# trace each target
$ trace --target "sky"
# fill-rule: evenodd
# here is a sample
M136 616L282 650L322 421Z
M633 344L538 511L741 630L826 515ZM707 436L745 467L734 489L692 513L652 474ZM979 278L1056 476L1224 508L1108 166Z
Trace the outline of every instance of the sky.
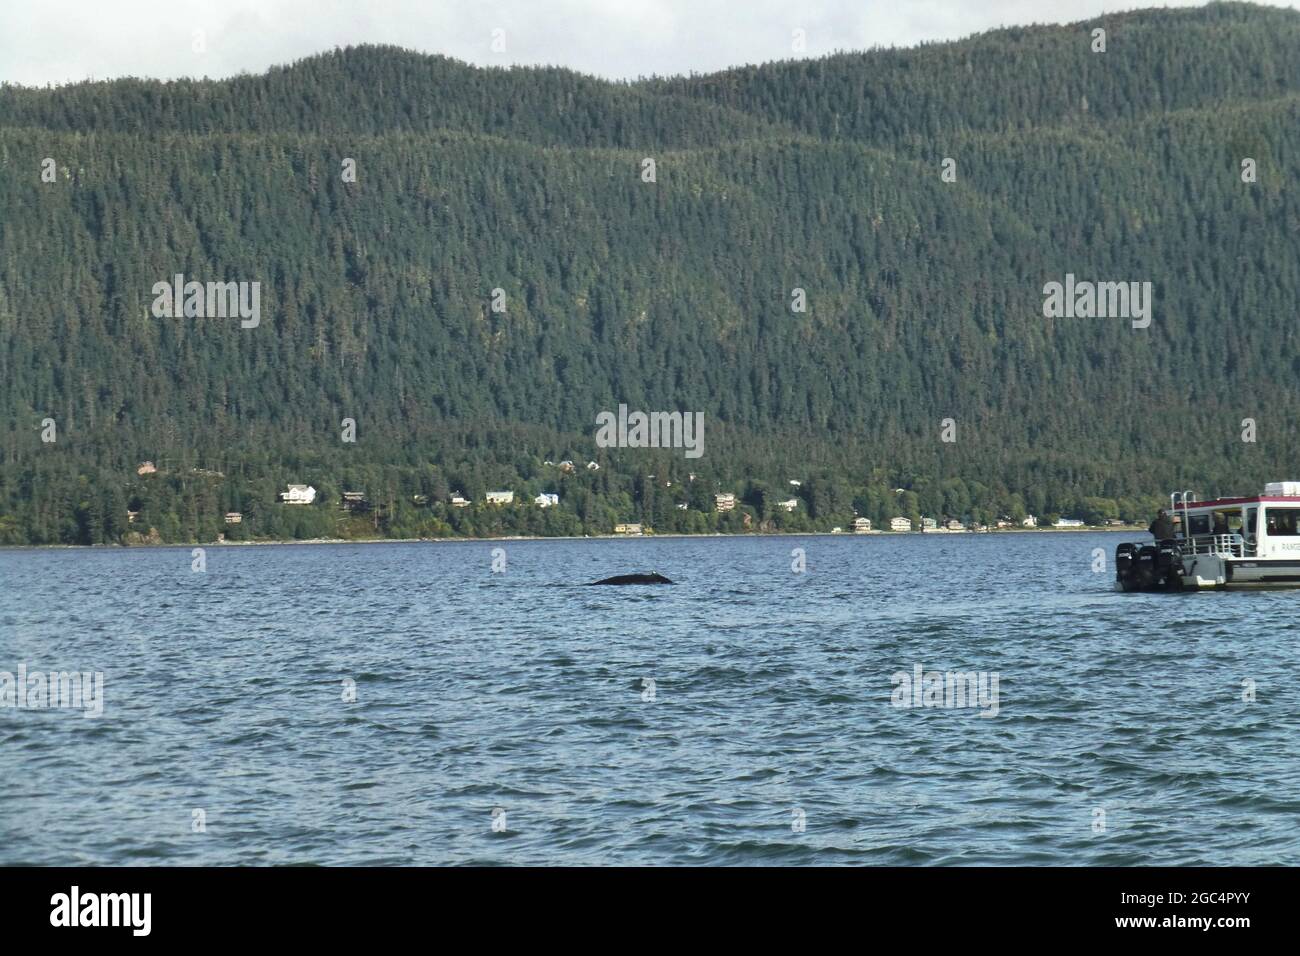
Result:
M705 72L748 63L957 38L997 27L1071 22L1128 9L1156 6L1199 6L1199 0L901 0L446 0L0 0L0 81L39 85L121 77L225 77L242 72L256 72L342 45L380 42L450 56L479 65L558 65L609 78ZM1270 5L1300 7L1300 0L1271 0ZM796 31L802 31L803 47L796 50Z

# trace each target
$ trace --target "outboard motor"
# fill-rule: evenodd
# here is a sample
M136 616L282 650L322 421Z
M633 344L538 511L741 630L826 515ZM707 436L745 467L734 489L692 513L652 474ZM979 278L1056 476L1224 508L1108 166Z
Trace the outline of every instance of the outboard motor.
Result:
M1156 582L1171 590L1181 589L1182 584L1183 567L1181 549L1177 542L1172 540L1166 540L1158 544L1155 562L1156 568Z
M1116 580L1124 590L1133 590L1135 586L1135 572L1137 545L1129 542L1119 544L1115 554Z
M1153 589L1157 580L1157 558L1158 548L1154 545L1143 545L1138 549L1135 565L1134 581L1137 589L1146 590Z

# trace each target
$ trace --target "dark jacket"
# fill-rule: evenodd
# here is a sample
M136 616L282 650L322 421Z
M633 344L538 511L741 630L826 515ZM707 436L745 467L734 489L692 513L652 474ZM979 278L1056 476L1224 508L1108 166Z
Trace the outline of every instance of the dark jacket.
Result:
M1174 537L1174 528L1172 520L1166 515L1160 515L1153 521L1149 527L1149 531L1157 541L1167 540Z

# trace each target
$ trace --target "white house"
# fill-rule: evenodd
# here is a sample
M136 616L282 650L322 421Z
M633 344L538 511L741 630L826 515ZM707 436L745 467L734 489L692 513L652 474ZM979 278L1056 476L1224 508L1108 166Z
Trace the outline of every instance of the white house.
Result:
M1080 527L1084 527L1084 522L1079 519L1074 519L1060 518L1052 525L1057 528Z
M890 530L896 532L910 532L912 529L912 523L910 519L905 517L893 517L890 522Z
M487 503L496 505L509 504L513 503L514 495L514 491L487 491L485 498Z
M588 461L586 466L587 470L592 471L596 471L600 469L600 465L594 461Z
M643 527L641 523L617 523L614 528L614 533L621 535L643 535Z
M559 501L558 494L541 493L534 498L534 503L539 507L544 508L558 505Z
M959 519L950 519L946 524L946 528L950 531L960 531L965 530L964 526Z
M316 495L316 490L312 486L300 484L289 484L287 491L279 494L281 501L286 504L308 505L312 503Z
M1037 527L1037 518L1032 515L1027 515L1021 522L1022 526L1028 528L1033 528Z
M791 498L776 504L787 512L793 512L797 507L799 503L798 498Z
M454 492L449 499L453 507L462 508L467 507L472 503L459 492Z
M937 529L937 523L936 519L926 517L922 517L922 531L931 531Z
M870 519L865 517L856 517L853 523L853 529L855 533L869 533L872 529L872 523Z
M728 512L734 509L736 502L734 493L720 493L715 495L715 505L718 512Z
M226 524L237 524L242 523L243 517L242 513L238 512L227 512L224 516L224 520Z

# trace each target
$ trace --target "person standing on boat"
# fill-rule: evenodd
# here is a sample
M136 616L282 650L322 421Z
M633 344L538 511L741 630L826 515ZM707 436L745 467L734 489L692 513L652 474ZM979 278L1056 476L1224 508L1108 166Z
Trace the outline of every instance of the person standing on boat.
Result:
M1157 542L1174 538L1174 528L1173 523L1164 509L1160 509L1156 518L1149 527L1149 531Z

